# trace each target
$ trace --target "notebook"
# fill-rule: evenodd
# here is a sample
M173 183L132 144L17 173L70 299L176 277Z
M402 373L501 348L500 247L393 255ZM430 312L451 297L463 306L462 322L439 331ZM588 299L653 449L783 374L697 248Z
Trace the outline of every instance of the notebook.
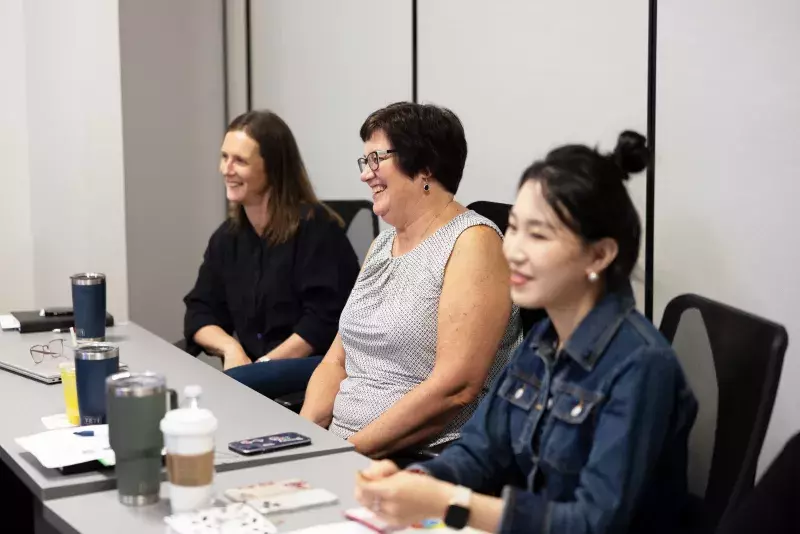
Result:
M74 325L74 316L70 315L50 316L42 317L38 311L12 311L11 313L19 322L19 332L24 333L43 332L52 331L55 329L68 329ZM107 311L106 316L106 327L114 326L114 318Z

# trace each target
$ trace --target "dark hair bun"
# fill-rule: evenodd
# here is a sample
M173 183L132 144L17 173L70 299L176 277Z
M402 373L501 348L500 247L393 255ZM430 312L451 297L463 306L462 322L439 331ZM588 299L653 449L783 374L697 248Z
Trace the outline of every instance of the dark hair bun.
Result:
M625 173L627 178L629 174L640 172L646 168L651 159L651 155L647 145L646 138L637 132L626 130L619 135L616 147L610 157Z

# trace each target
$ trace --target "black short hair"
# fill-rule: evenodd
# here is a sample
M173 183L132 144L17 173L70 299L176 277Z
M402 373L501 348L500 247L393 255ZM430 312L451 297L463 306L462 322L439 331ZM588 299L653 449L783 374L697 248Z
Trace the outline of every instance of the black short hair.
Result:
M396 161L400 170L413 179L419 173L427 170L450 193L455 194L460 184L467 155L467 144L462 123L456 115L449 109L428 104L419 104L408 102L397 102L371 113L360 128L360 138L365 142L377 131L382 131L388 137L393 149L397 151Z
M612 238L618 243L618 255L606 270L606 285L611 292L627 284L639 254L641 226L639 217L624 184L630 173L636 173L645 169L650 162L650 153L644 136L632 131L624 131L619 135L616 149L606 156L594 149L581 145L569 145L558 148L548 153L545 159L534 163L524 171L519 186L524 185L529 179L541 183L543 196L562 222L585 242L592 243L604 238Z

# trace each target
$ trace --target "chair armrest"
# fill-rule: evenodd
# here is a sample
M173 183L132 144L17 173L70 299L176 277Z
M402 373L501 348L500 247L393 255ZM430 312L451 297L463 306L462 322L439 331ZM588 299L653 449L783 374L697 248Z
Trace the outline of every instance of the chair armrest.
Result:
M194 343L190 344L185 338L180 339L180 340L173 343L174 346L195 357L202 353L203 353L202 348L198 345Z
M439 451L435 451L430 449L424 449L415 452L420 457L420 461L425 461L435 459L440 453Z
M422 449L409 448L401 450L389 455L388 459L394 461L402 470L412 464L424 462L435 458L454 441L450 441L438 445Z
M299 414L304 402L305 394L305 390L293 393L274 399L278 403L294 412Z

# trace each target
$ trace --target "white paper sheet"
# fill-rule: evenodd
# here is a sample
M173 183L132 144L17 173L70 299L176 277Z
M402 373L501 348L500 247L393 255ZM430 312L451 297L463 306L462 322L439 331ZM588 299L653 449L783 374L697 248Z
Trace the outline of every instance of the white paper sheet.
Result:
M77 426L70 423L65 413L61 413L48 416L43 416L41 420L45 428L49 430L68 428L77 428Z
M109 444L108 425L93 425L80 427L52 430L24 437L17 438L16 442L24 449L34 455L45 468L58 468L98 460L113 464L115 460L115 456ZM89 432L94 432L92 436L76 435L76 432Z

